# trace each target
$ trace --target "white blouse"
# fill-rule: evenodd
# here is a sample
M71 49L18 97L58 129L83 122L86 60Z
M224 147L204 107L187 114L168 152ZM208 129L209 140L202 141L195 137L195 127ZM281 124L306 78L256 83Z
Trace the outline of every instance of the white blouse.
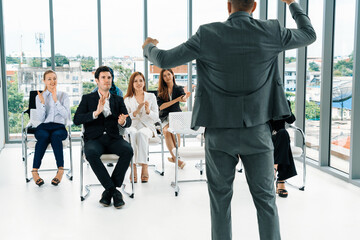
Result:
M137 109L139 105L135 97L135 96L125 98L124 101L125 104L130 117L132 119L132 123L131 126L136 128L138 129L142 127L146 127L152 130L152 131L156 136L155 122L159 121L159 113L156 96L152 93L144 92L144 101L150 102L149 103L150 114L146 114L145 107L146 106L143 106L138 114L137 114L135 118L133 114L136 109Z

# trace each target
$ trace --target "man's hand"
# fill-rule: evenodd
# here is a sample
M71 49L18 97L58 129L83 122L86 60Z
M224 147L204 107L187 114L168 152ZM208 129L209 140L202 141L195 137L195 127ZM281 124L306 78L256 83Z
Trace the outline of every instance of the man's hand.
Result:
M142 46L143 50L144 48L144 47L150 43L154 44L155 46L160 42L156 39L155 39L148 37L144 42Z
M287 3L289 5L294 2L296 1L294 0L280 0L283 2Z
M103 111L104 110L105 100L106 100L104 96L101 96L99 100L97 108L95 112L94 111L95 117L96 117L100 115Z
M128 118L128 113L127 115L121 114L120 114L118 118L118 122L121 126L125 124L126 120L127 116Z

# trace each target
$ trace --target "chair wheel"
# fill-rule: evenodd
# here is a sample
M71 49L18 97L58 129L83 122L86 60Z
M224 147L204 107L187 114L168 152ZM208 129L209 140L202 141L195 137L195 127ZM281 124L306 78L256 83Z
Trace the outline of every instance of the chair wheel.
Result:
M201 175L203 175L203 171L201 169L200 174Z
M242 173L243 169L239 169L238 172L241 173Z
M81 201L84 201L85 199L85 198L81 196Z
M108 163L107 166L109 167L113 167L115 165L112 163Z
M72 175L69 179L71 182L73 180L73 176Z
M30 182L30 179L26 178L26 183Z
M162 176L164 176L164 172L163 172L159 174Z
M129 197L133 199L134 197L134 193L132 193Z
M305 190L305 186L299 188L300 191L304 191Z
M178 192L175 192L175 196L177 197L178 196Z

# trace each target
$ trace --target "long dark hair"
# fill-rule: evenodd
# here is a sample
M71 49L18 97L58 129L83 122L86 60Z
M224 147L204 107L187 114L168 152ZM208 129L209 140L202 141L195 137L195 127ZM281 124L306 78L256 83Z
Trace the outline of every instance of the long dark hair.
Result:
M158 97L166 101L169 101L169 98L168 87L165 81L164 80L163 76L165 71L169 71L172 74L173 78L173 82L174 86L176 86L175 77L174 73L173 73L172 69L162 69L160 73L158 88Z
M135 91L134 86L133 87L134 83L135 77L139 75L141 76L144 82L145 83L145 79L144 75L140 72L134 72L130 77L127 91L126 96L125 94L124 99L128 97L132 97L134 95ZM144 83L144 85L143 89L145 93L146 90L146 86Z

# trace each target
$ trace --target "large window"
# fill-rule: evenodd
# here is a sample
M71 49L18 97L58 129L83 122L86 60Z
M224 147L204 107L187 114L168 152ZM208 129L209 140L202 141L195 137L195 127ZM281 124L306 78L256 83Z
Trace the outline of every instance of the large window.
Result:
M138 71L144 73L144 61L142 49L143 39L143 5L142 1L126 1L125 5L123 1L113 0L103 0L101 9L102 23L102 42L103 64L111 67L114 69L115 79L115 83L122 91L125 96L128 86L128 81L133 71Z
M5 37L6 69L6 75L8 103L8 115L9 139L14 140L21 138L21 113L28 105L29 91L43 88L42 81L42 73L51 65L50 56L50 48L49 19L48 8L49 10L48 0L38 0L35 8L33 2L25 0L3 0L4 32Z
M323 17L324 1L309 1L308 9L309 9L308 13L317 35L317 40L307 48L307 64L306 87L305 116L305 122L306 144L307 149L306 151L307 157L317 161L319 160L319 151L320 117L320 97L321 75L321 68L322 60L321 56L322 44L322 35Z
M352 82L353 76L354 25L355 21L355 12L356 0L336 0L335 19L335 32L333 69L332 98L331 135L331 150L330 166L345 172L349 174L350 145L351 135Z
M98 65L97 53L98 48L97 33L97 4L96 0L80 0L76 1L68 0L54 1L53 10L54 14L55 60L55 68L58 78L58 90L65 91L69 94L71 110L73 116L83 93L87 93L93 89L95 85L93 72ZM73 131L79 131L81 127L73 126ZM86 11L83 10L86 5Z
M187 1L178 1L158 0L148 1L148 35L153 38L155 38L159 41L158 48L167 50L170 49L186 41L187 39ZM161 69L150 63L149 70L149 82L148 87L151 91L157 89L159 77ZM172 69L174 73L177 85L187 86L187 65L183 65ZM181 108L186 110L186 104L181 103Z
M267 13L268 19L277 19L277 15L278 3L280 1L276 0L268 0L268 2L267 7L268 5Z

